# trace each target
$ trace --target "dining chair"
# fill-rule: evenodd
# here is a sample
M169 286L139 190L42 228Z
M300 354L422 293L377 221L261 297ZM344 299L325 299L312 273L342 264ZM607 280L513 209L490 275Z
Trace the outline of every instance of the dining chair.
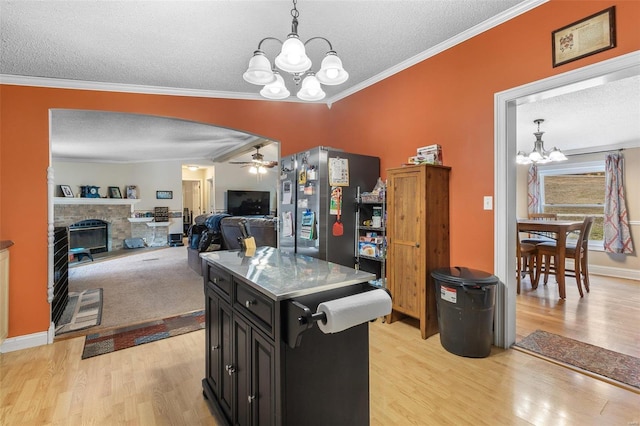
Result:
M516 242L517 270L517 294L520 294L522 277L528 273L532 287L535 285L535 266L534 262L536 258L537 249L535 244L521 243L520 239L519 232L516 232L517 241Z
M580 296L583 297L582 282L584 282L585 289L589 292L588 252L588 242L589 236L594 220L594 216L587 216L584 220L577 239L575 243L569 241L565 249L565 259L573 259L574 266L573 269L565 268L565 276L575 277ZM542 259L544 255L548 259L552 258L554 262L544 261L544 283L546 286L550 272L555 275L557 255L557 245L553 242L544 242L536 245L536 276L541 277L543 263Z
M528 237L521 240L522 243L535 244L546 242L555 241L554 234L552 233L537 232L531 236L531 232ZM531 220L557 220L557 213L529 213L527 217Z

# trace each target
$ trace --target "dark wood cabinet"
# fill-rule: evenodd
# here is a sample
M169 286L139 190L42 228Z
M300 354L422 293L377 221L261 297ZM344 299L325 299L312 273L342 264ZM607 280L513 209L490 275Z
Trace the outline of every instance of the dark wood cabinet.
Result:
M64 227L56 227L54 230L54 265L52 313L52 321L56 325L68 303L68 267L69 251L68 228Z
M208 266L207 271L209 282L206 288L207 347L209 348L206 364L207 376L205 380L216 397L222 412L234 425L275 425L275 400L274 396L275 374L274 343L257 329L261 320L258 315L251 321L245 318L240 312L233 310L228 300L230 286L233 282L230 275L212 266ZM236 288L237 297L248 296L249 306L256 303L250 296L252 289ZM245 310L250 309L243 305Z
M387 231L388 253L387 260L388 276L388 286L393 298L393 310L386 320L390 323L404 316L409 316L420 320L421 337L424 339L438 332L435 287L431 273L433 269L450 266L449 222L449 167L430 165L417 165L387 170L387 206L388 220Z
M263 426L348 424L352 426L365 426L369 424L368 323L360 324L338 333L324 334L314 325L303 325L301 338L291 337L290 330L300 326L299 311L294 306L297 302L315 313L319 303L371 290L368 283L375 275L292 253L282 254L276 248L258 248L257 258L268 262L261 271L252 259L243 257L241 252L221 251L206 255L203 270L206 304L206 375L202 382L204 394L211 408L231 425L256 425ZM298 291L295 297L260 291L260 284L250 280L249 276L283 287L288 291L295 290L295 280L287 277L298 277L303 284L318 277L338 277L345 280L344 286L319 281L318 290ZM226 258L235 269L245 268L251 272L231 273L209 258ZM285 266L284 278L271 268Z

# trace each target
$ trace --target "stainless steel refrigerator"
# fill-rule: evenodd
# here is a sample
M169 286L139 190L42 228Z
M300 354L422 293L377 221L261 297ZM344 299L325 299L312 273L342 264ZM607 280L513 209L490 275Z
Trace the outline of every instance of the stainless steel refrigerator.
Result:
M380 174L380 162L378 157L368 156L350 153L326 147L317 147L281 159L280 193L278 214L280 223L279 242L280 249L296 252L351 267L355 264L354 250L356 234L355 211L355 203L358 186L361 192L372 191Z

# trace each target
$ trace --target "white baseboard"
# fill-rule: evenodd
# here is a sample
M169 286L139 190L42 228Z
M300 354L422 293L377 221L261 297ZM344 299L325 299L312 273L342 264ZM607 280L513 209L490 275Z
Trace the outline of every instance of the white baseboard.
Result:
M640 281L640 271L628 269L617 268L602 266L593 265L589 265L589 274L607 276Z
M35 333L32 334L7 338L0 347L0 353L6 353L29 348L48 344L49 342L48 335L50 334L46 331Z

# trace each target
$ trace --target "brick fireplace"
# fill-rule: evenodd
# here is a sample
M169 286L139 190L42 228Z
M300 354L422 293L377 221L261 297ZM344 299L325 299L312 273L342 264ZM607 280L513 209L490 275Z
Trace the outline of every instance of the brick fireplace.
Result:
M107 251L118 250L123 248L124 239L131 238L132 231L130 222L128 220L131 214L131 205L101 204L77 204L54 204L54 226L61 226L68 227L73 224L87 220L95 220L107 222Z

